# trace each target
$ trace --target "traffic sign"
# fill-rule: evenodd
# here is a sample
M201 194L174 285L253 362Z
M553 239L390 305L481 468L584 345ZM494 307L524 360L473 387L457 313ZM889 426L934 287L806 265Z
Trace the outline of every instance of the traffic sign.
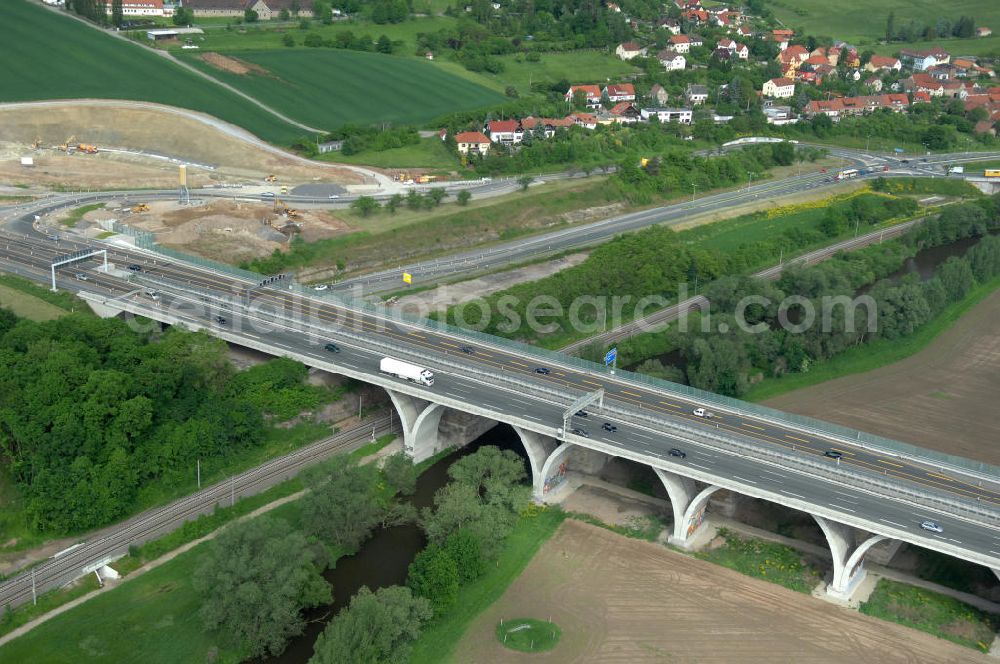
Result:
M611 349L605 354L604 361L606 366L610 365L616 361L617 355L617 347Z
M404 272L402 276L403 280L406 284L412 284L412 276L410 273L406 273Z
M898 154L899 153L904 153L905 151L904 149L897 147L898 148L894 148L894 152Z

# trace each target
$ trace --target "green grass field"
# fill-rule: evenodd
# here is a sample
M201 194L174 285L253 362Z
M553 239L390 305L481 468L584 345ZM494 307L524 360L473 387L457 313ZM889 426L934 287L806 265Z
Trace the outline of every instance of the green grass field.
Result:
M339 163L358 164L384 168L428 168L448 171L458 169L460 165L454 153L448 150L444 143L436 137L423 139L417 144L378 152L368 151L351 155L344 155L340 153L330 153L323 157L329 157L329 161Z
M243 127L266 140L283 144L289 144L303 132L220 87L190 73L149 51L103 34L72 19L23 0L11 0L4 4L7 33L4 43L4 62L0 72L0 102L34 101L51 99L104 98L148 101L183 107L205 112Z
M990 615L948 596L882 578L867 602L862 603L859 609L861 613L908 626L986 653L995 636L995 631L1000 621L997 616Z
M67 314L68 312L55 305L23 292L7 286L0 285L0 306L12 310L18 317L36 321L44 321L51 320Z
M883 0L873 3L868 0L845 0L835 3L818 0L771 0L766 4L784 24L795 29L801 28L807 34L828 36L850 42L858 46L873 46L885 36L886 22L890 11L894 11L896 27L912 19L922 26L936 21L943 16L954 22L962 15L970 15L976 18L976 24L993 28L995 35L985 38L963 39L944 39L906 43L893 43L875 47L876 53L889 54L906 47L927 48L933 45L943 47L954 55L985 55L1000 52L1000 4L992 0L956 0L943 9L942 5L934 0Z
M494 91L442 71L429 62L370 53L324 49L286 49L237 52L229 54L268 70L269 75L253 74L242 76L213 67L200 59L199 54L188 52L182 56L185 61L236 87L295 119L315 127L332 129L346 123L370 124L384 122L421 124L443 114L486 106L503 101L504 97Z
M799 592L810 593L822 579L822 572L808 564L802 564L801 554L796 550L784 545L760 539L741 536L721 528L718 534L725 539L725 544L721 547L696 553L695 557L735 570L745 575L760 578Z
M449 610L434 619L425 629L414 646L410 664L437 664L448 660L452 651L475 617L498 599L521 573L544 542L550 538L567 515L557 508L549 508L530 516L523 516L518 522L508 539L495 567L490 567L483 576L460 589L457 600Z

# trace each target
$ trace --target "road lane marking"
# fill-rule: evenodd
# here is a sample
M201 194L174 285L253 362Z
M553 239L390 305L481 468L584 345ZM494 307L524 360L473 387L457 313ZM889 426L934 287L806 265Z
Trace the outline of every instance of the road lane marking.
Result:
M907 527L903 525L883 518L879 518L879 521L893 525L899 527L904 528Z
M785 478L786 476L782 474L767 470L762 470L759 472L766 474L772 475L778 477Z
M510 363L516 365L527 368L529 366L516 360L510 360Z
M880 458L881 459L877 459L878 462L888 465L901 468L905 467L901 464L900 464Z
M713 470L709 467L708 467L695 463L692 462L688 465L695 467L710 471Z
M628 391L629 390L621 389L622 393L628 394L632 396L639 397L643 396L642 395L637 393Z
M747 427L755 429L762 431L765 431L765 429L761 427L745 422L741 422L741 425Z
M742 481L753 484L757 484L757 482L755 481L740 477L741 476L735 476L734 474L733 479L734 479Z
M796 436L793 436L789 434L785 434L785 437L789 439L796 440L804 443L808 443L811 442L807 440Z
M805 499L805 497L799 494L787 491L783 489L779 489L779 492L787 495L803 499Z
M665 401L661 401L660 403L674 408L680 408L682 407L678 405L670 402Z
M582 382L601 387L601 384L584 378L583 380L582 378Z
M832 504L829 504L830 507L847 511L853 513L855 512L855 510L842 506L834 504L830 503Z
M834 451L838 452L844 455L849 455L853 456L854 454L853 452L833 447L829 448L833 451Z
M950 481L954 481L954 478L936 473L928 471L927 475L931 476Z
M442 340L440 343L443 345L454 348L458 348L458 345L445 341Z

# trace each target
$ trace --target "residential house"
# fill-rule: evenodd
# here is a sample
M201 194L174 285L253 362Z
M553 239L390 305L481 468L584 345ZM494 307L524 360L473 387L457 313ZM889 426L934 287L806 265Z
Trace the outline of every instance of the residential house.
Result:
M152 16L161 17L166 16L163 0L123 0L121 5L122 15L126 17L141 16ZM107 16L111 16L113 12L113 6L110 1L105 4ZM170 5L170 15L172 15L172 5Z
M902 49L899 54L903 65L919 72L924 71L938 64L947 64L950 60L950 54L938 48L926 50L920 50Z
M788 78L783 77L767 80L762 87L762 93L765 97L778 98L790 98L794 96L795 90L795 84L793 80Z
M829 64L824 65L817 65L813 67L813 71L818 78L824 78L836 74L836 66Z
M564 118L535 118L530 116L521 120L521 127L525 134L532 131L536 137L540 134L545 138L552 138L559 129L569 129L577 124L571 115Z
M668 41L667 49L671 50L676 53L689 53L691 45L691 38L687 35L672 35Z
M769 38L777 44L779 49L782 50L788 48L789 43L794 37L794 31L786 29L771 30Z
M931 95L926 91L921 90L912 93L912 103L931 103Z
M707 86L695 84L688 84L685 91L685 100L688 105L696 105L706 103L708 96L708 91Z
M641 120L648 121L653 117L657 118L658 122L663 123L676 122L682 124L691 124L693 112L691 109L681 108L665 108L658 107L654 108L644 108L640 110Z
M814 67L822 65L829 65L828 57L824 55L810 55L801 65L807 65L810 67Z
M665 89L659 84L654 84L650 90L649 97L657 106L665 106L668 102L669 96Z
M677 19L669 18L660 18L655 23L657 27L668 30L671 34L675 35L680 34L680 30L681 28L680 23Z
M298 6L298 15L302 17L313 17L312 3L298 2L291 0L183 0L183 6L192 10L194 17L243 17L245 10L250 9L256 12L260 20L264 21L276 18L283 8L290 11Z
M744 60L748 60L750 52L749 47L745 44L737 43L736 48L734 52L737 58Z
M703 25L709 22L710 16L708 12L702 9L690 9L683 13L685 20L696 25Z
M952 98L965 99L968 93L964 84L962 81L955 79L949 79L942 82L942 96Z
M901 70L902 66L902 62L896 58L888 56L873 55L865 66L865 70L872 72L883 70L897 72Z
M904 90L911 92L924 92L931 96L938 97L943 95L944 91L944 87L942 82L925 73L915 73L901 82Z
M753 31L747 26L743 25L736 28L735 34L739 37L748 39L753 37Z
M494 120L486 123L485 132L489 135L491 142L507 145L515 145L521 142L523 138L523 131L518 120Z
M462 154L487 155L490 149L491 141L486 135L481 132L459 132L455 137L458 151Z
M824 114L834 118L846 116L867 114L880 109L887 109L897 112L903 112L909 107L910 103L906 95L897 93L880 95L837 98L825 100L810 101L803 110L803 114L809 117Z
M611 102L634 101L636 98L633 84L629 83L622 83L620 84L610 84L604 88L603 93Z
M595 129L598 123L595 115L588 113L578 112L567 116L573 121L576 126L580 126L590 130Z
M644 56L647 49L633 42L626 42L618 45L615 52L618 57L623 60L630 60L637 57Z
M689 46L692 48L700 47L704 45L704 41L702 37L696 34L687 34Z
M983 26L976 28L976 37L987 37L992 35L992 30L988 27Z
M800 45L795 45L782 49L778 54L777 59L783 68L789 68L796 69L809 58L809 51L804 47Z
M686 66L686 59L683 55L674 52L669 49L663 49L657 56L666 71L684 70Z
M624 101L612 107L609 112L613 117L614 121L621 124L631 124L639 122L641 116L639 111L632 102Z
M717 49L724 49L732 51L735 51L737 46L736 42L731 39L723 37L717 44Z
M621 13L621 8L618 4L609 2L607 5L608 10L613 12L616 13Z
M565 100L569 103L573 102L577 92L582 92L585 96L587 107L595 108L601 106L601 90L599 86L595 85L572 85L564 96Z

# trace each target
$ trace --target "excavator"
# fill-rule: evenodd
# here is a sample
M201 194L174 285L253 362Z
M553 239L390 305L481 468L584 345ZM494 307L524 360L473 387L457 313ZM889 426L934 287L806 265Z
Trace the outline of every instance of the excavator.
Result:
M266 182L273 183L277 181L277 176L273 174L268 174L264 179Z
M98 150L97 146L90 144L80 143L76 145L76 149L87 154L97 154Z
M39 150L41 146L42 141L41 137L36 137L36 139L32 142L31 147L35 150Z
M149 211L150 208L148 204L144 203L138 203L140 204L133 205L130 209L131 213L141 213Z
M68 155L75 147L72 142L76 139L75 135L72 135L62 144L58 146L58 149L67 153Z

